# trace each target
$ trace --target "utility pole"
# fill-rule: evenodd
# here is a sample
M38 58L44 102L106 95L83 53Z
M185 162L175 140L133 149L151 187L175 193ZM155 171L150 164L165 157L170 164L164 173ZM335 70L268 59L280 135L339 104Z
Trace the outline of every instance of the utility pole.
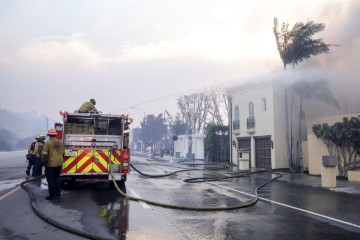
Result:
M140 148L142 152L144 149L145 151L145 145L142 139L141 140L140 142L138 137L135 142L136 146L139 141L141 144ZM133 107L130 108L133 109L138 110L142 112L143 112L144 116L143 117L143 121L145 121L146 117L146 112L142 109L138 107L133 106ZM140 129L139 126L138 129Z

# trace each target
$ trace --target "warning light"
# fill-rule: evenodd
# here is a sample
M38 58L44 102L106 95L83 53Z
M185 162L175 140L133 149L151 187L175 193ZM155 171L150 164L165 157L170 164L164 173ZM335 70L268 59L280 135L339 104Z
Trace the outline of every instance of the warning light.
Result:
M65 117L68 113L67 111L60 110L59 112L61 116Z

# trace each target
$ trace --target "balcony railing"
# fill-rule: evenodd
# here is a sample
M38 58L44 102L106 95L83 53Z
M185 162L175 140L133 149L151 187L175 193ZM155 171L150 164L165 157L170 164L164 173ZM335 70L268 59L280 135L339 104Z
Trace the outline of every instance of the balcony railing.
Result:
M240 120L233 120L233 130L236 130L234 131L239 130L240 130Z
M247 129L254 129L255 127L255 118L254 117L250 117L248 118L247 119Z
M235 135L239 135L240 133L240 120L233 120L233 122L232 129L233 129L232 133Z

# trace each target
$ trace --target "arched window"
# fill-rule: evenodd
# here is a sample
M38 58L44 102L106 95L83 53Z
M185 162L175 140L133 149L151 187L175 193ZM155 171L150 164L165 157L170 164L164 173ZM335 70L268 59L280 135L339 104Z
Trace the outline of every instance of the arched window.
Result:
M255 124L254 111L254 106L253 102L249 102L249 118L247 120L247 129L251 129L255 128Z
M254 105L252 101L250 102L249 103L249 115L250 119L252 117L254 117Z

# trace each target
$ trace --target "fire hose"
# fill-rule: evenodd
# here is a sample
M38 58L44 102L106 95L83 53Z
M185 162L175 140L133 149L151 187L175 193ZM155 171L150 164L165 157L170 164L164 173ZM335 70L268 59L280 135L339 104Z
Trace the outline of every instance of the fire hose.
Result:
M277 176L256 187L255 190L255 198L242 204L232 205L234 206L218 207L199 207L185 206L163 203L155 201L142 198L135 197L127 194L122 191L117 184L114 177L111 171L111 176L115 187L120 194L121 195L126 198L133 201L139 201L147 203L153 205L161 207L181 210L196 211L219 211L232 210L249 207L257 203L259 198L258 193L259 189L260 189L276 179L277 179L283 176L281 174L265 169L261 170L256 170L258 171L243 174L239 174L235 176L224 176L217 178L195 178L185 179L184 182L204 182L215 181L233 178L243 177L248 176L252 174L267 172L277 175ZM172 175L180 172L189 171L199 171L202 169L184 169L165 174L153 175L144 173L140 171L132 164L130 164L133 169L141 175L153 178L158 177L163 177Z
M35 201L35 197L34 195L26 185L28 183L35 180L40 179L44 176L43 175L38 177L37 177L21 182L21 187L29 194L31 206L36 215L46 222L58 228L85 238L96 240L105 240L110 239L100 236L96 235L92 233L63 224L51 218L42 212L40 210L36 204Z
M194 178L184 179L184 182L190 183L194 183L216 181L234 178L249 176L252 174L264 173L265 172L271 173L277 175L274 177L256 187L255 192L255 198L242 204L232 205L234 206L218 207L204 207L184 206L159 202L147 199L136 197L126 194L119 188L111 170L111 177L115 187L120 194L124 197L130 200L139 202L139 201L147 203L151 205L167 208L175 209L179 210L196 211L218 211L233 210L237 209L246 208L255 205L258 201L258 191L263 187L282 176L281 174L265 169L264 169L246 173L242 173L231 176L225 176L223 175L219 177L209 178ZM104 240L109 239L92 233L63 224L51 218L40 211L35 202L35 196L25 184L43 177L42 175L38 177L34 178L21 182L21 186L29 195L33 211L42 219L46 222L58 228L63 230L89 239L100 240ZM199 169L183 169L179 170L169 173L156 175L144 173L140 171L132 164L130 164L133 169L140 174L147 177L151 178L155 178L164 177L176 174L181 172L192 171L201 171L214 172L209 170Z

